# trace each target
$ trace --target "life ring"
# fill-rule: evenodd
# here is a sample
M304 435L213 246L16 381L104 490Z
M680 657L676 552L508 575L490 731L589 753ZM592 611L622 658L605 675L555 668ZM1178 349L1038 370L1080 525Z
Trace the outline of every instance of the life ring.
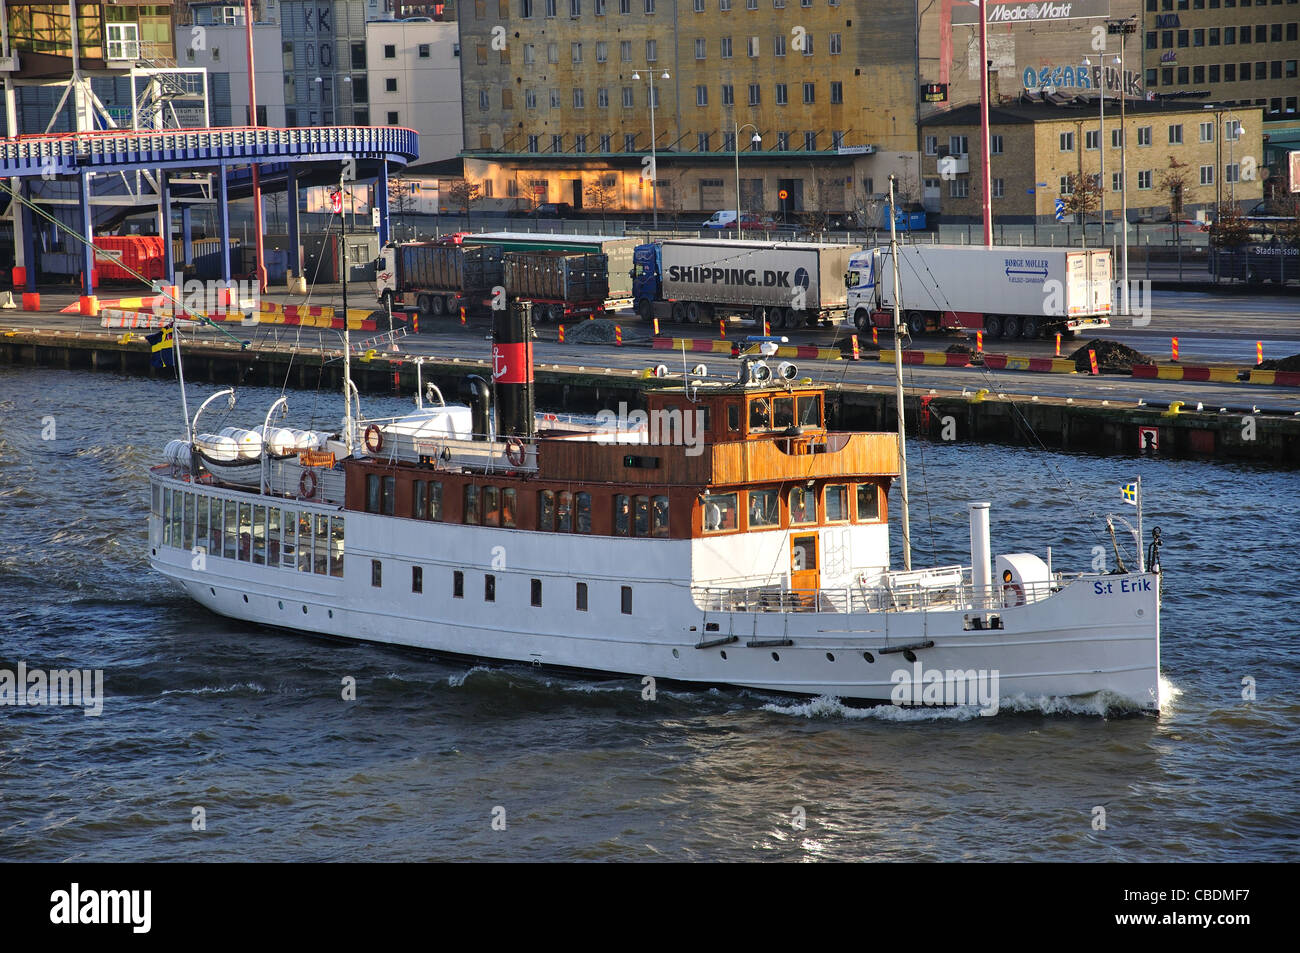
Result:
M510 437L506 443L506 457L511 464L516 467L522 466L525 458L525 451L523 442L518 437Z
M364 433L364 444L368 452L376 454L383 448L383 434L377 424L371 424L366 429Z
M1007 582L1003 584L1003 595L1004 605L1013 606L1025 605L1025 596L1023 588L1020 584L1013 582Z
M314 471L310 469L304 469L300 477L299 487L301 496L308 498L312 498L316 493L318 484L317 477Z

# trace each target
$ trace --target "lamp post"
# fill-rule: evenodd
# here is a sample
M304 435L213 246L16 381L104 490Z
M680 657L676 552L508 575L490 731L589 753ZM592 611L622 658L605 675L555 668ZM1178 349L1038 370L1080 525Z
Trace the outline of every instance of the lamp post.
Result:
M1233 207L1234 214L1236 213L1235 190L1235 185L1240 176L1240 170L1235 167L1235 143L1241 136L1245 130L1239 119L1235 118L1235 114L1230 114L1232 124L1232 135L1228 138L1230 155L1229 168L1233 170L1233 176L1229 183L1230 187L1230 202Z
M737 241L743 240L743 210L741 202L741 196L739 170L739 133L745 129L754 129L754 134L751 140L751 144L756 145L761 144L761 137L755 125L751 123L747 123L742 126L737 126L733 116L733 143L735 154L735 165L737 204Z
M647 69L647 76L649 80L650 100L651 149L652 195L653 227L658 229L657 206L657 168L655 118L655 112L657 101L655 93L653 69ZM661 79L666 80L671 78L669 73L666 69L661 75ZM639 72L634 72L632 78L638 82L641 78Z
M1105 140L1104 107L1107 83L1105 74L1106 68L1104 57L1099 57L1100 70L1099 95L1100 108L1099 113L1099 164L1100 185L1099 206L1099 216L1101 224L1101 236L1098 247L1104 247L1105 241L1106 208L1105 197L1106 192L1105 173L1105 157L1106 151ZM1084 57L1083 63L1090 68L1092 64L1090 57ZM1086 235L1086 223L1084 229Z
M1121 84L1120 107L1121 124L1120 155L1122 255L1121 275L1122 279L1122 302L1125 315L1131 313L1129 291L1127 199L1128 184L1126 170L1127 132L1125 124L1126 110L1126 98L1124 69L1125 37L1137 31L1138 27L1137 16L1131 16L1127 18L1107 21L1108 34L1117 34L1120 38L1120 80Z

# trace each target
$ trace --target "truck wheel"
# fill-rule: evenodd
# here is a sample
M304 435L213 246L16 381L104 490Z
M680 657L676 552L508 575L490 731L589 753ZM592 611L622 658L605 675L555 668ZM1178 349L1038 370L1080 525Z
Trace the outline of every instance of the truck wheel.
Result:
M684 323L686 320L686 311L684 302L673 302L671 310L671 320L676 323Z
M854 324L858 331L864 333L868 331L871 325L870 313L864 309L859 309L854 316Z
M435 317L440 317L446 314L446 303L443 297L438 295L428 297L430 313Z
M643 299L637 303L636 310L639 317L644 322L648 323L652 322L654 309L653 304L649 299Z
M415 304L417 310L422 317L428 318L431 314L429 297L426 295L419 295L416 299Z
M994 340L1001 338L1003 334L1003 323L1001 317L994 315L986 315L984 319L984 332L987 337Z
M1021 329L1021 323L1019 317L1012 315L1008 315L1003 318L1003 336L1008 339L1014 339L1019 337Z
M926 324L924 316L918 311L908 311L906 317L906 324L909 334L913 337L923 336L926 332Z
M686 320L692 324L700 324L703 318L703 308L699 303L691 302L686 305Z
M564 310L561 304L556 303L549 306L546 313L546 319L548 323L557 324L564 319Z
M766 310L761 306L754 306L751 312L751 317L755 324L761 331L763 324L767 317Z
M1022 329L1022 338L1029 340L1033 340L1038 338L1042 335L1042 330L1039 319L1035 316L1027 316L1023 318Z

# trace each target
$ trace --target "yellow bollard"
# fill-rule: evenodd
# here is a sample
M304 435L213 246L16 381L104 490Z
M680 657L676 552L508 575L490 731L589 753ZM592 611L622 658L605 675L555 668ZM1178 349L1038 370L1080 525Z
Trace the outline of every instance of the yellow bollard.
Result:
M976 340L977 345L976 352L979 353L983 353L983 331L977 331Z
M623 343L622 336L621 326L615 325L615 345L621 347Z
M725 339L726 335L726 324L725 319L720 319L719 323L720 331L720 336Z
M1061 355L1061 345L1062 335L1058 332L1055 336L1055 356L1059 358Z
M558 343L565 343L565 329L564 325L558 325Z
M1179 361L1179 345L1177 336L1176 337L1171 338L1171 359L1174 363Z
M1178 415L1184 403L1183 401L1171 401L1167 411L1163 412L1161 416L1170 417Z
M459 310L460 322L461 326L466 324L466 309L463 305Z
M1257 364L1263 364L1263 350L1262 341L1257 341Z
M653 335L657 337L660 333L659 323L659 319L657 317L653 319Z
M878 329L874 323L872 325L872 344L878 344Z
M860 351L859 342L857 334L851 335L852 354L852 358L855 362L860 359Z

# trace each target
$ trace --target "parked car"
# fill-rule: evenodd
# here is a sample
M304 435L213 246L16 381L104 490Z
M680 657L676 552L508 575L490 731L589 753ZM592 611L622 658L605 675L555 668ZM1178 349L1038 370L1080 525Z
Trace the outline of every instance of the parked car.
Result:
M470 232L460 231L458 232L448 233L436 239L436 244L451 245L459 245L463 244L463 239L473 233Z
M562 202L554 203L541 203L537 205L532 214L536 217L557 218L566 218L572 216L573 208L571 204Z
M737 213L733 210L722 210L715 213L701 224L702 229L732 229L736 228ZM763 223L759 218L747 213L741 221L741 227L756 229L763 227Z

